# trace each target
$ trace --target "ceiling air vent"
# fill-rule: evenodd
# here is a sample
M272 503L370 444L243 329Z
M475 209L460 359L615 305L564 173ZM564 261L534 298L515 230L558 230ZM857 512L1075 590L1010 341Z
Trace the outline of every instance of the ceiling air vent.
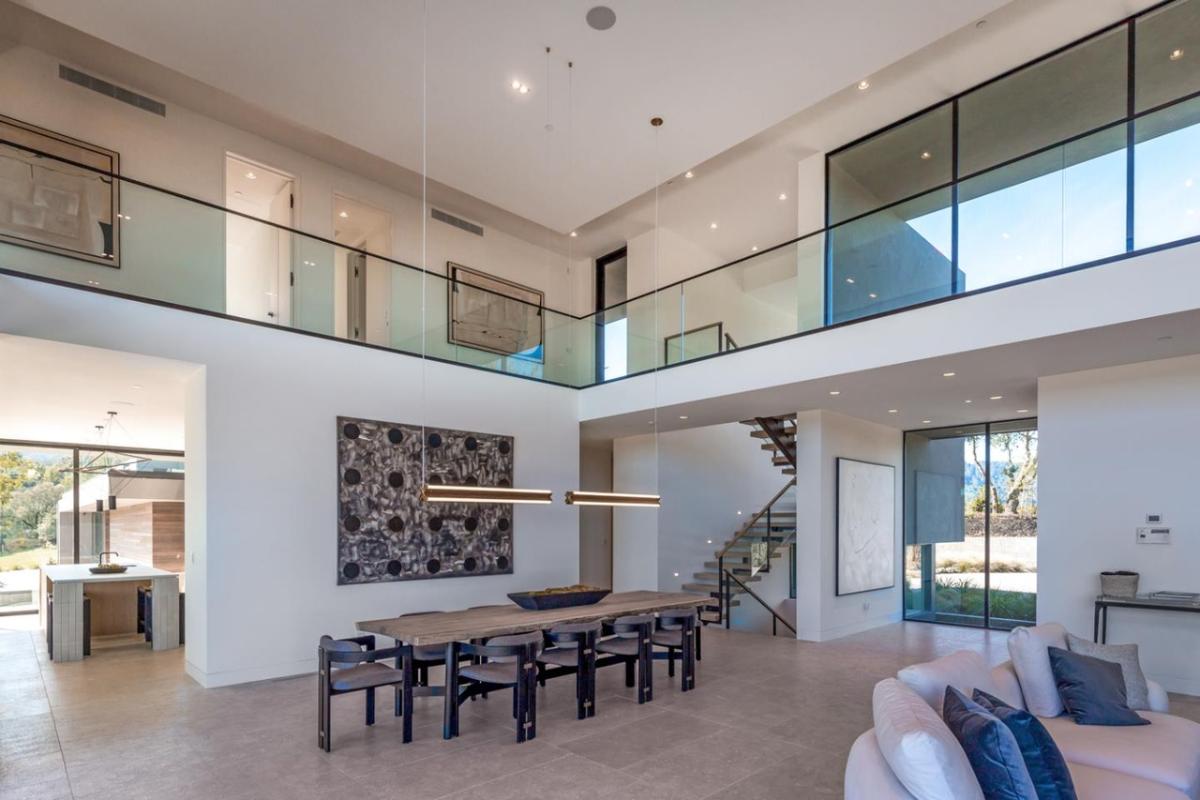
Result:
M437 220L481 237L484 235L484 228L477 224L468 221L435 208L432 208L431 213L433 219Z
M166 108L165 104L116 85L104 80L60 64L59 69L59 75L62 79L99 93L148 112L164 117L166 116Z

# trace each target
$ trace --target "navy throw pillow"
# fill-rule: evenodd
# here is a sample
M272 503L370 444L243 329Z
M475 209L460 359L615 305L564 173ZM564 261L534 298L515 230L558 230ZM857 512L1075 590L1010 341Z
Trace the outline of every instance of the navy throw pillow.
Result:
M1067 764L1051 735L1037 717L1022 709L1014 708L988 693L975 688L972 699L999 719L1012 733L1017 742L1039 800L1077 800L1077 796Z
M1151 724L1128 707L1122 667L1118 664L1051 646L1048 650L1052 669L1060 697L1067 711L1078 725L1129 726Z
M995 716L951 686L946 687L943 705L943 719L964 749L986 800L1038 800L1038 796L1013 733Z

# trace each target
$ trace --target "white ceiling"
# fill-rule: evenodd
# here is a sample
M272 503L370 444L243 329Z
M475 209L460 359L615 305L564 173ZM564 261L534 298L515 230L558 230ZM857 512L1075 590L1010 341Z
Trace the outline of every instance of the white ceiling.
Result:
M1037 414L1037 380L1043 376L1200 353L1200 311L1192 311L968 352L745 393L727 395L658 409L659 430L668 431L726 423L749 418L820 409L841 413L901 429L931 428L1033 416ZM651 413L643 411L581 423L581 438L589 441L649 433ZM737 353L729 358L729 369L737 369Z
M285 13L271 0L158 0L152 4L126 0L20 0L23 5L236 96L271 113L354 146L559 231L569 231L646 191L660 178L680 173L1004 5L1006 0L923 0L919 4L880 0L744 0L728 2L610 0L618 22L606 33L590 29L583 19L594 0L509 0L505 3L450 0L428 3L426 23L418 0L360 0L354 3L289 0ZM657 143L648 121L657 114L666 120ZM566 61L575 61L569 115ZM512 92L513 78L532 87L527 96ZM545 46L552 47L548 78Z
M134 446L181 451L184 447L184 383L198 367L188 363L10 335L0 334L0 375L6 375L0 397L0 439ZM108 411L117 411L115 424L107 425ZM97 431L96 425L106 426L106 431Z

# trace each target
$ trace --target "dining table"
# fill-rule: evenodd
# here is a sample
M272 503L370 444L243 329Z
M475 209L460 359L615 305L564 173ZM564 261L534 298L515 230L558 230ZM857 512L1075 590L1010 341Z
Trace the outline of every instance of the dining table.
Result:
M389 637L409 645L445 645L447 664L458 660L457 643L486 640L492 637L540 630L545 631L562 624L599 621L676 609L705 606L713 602L709 596L689 593L640 590L611 593L595 604L536 610L524 609L514 604L483 606L459 610L417 613L387 618L359 621L356 626L361 632ZM451 719L458 707L453 698L447 698L445 704L444 735L449 738L452 727ZM442 694L433 690L429 694Z

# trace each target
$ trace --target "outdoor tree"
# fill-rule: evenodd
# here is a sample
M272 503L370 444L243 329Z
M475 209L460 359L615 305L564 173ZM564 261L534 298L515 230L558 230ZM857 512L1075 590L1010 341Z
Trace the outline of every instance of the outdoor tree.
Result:
M999 469L992 472L990 483L990 502L993 513L1019 514L1024 499L1030 494L1036 482L1038 462L1036 451L1037 443L1037 431L1020 431L991 434L991 445L993 466L1001 460L996 455L1003 453L1003 462ZM985 476L985 440L983 436L972 436L967 439L969 454L980 476ZM983 512L989 498L984 497L989 489L986 481L979 488L971 503L973 512Z

